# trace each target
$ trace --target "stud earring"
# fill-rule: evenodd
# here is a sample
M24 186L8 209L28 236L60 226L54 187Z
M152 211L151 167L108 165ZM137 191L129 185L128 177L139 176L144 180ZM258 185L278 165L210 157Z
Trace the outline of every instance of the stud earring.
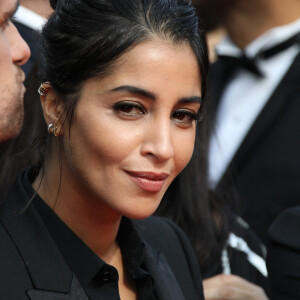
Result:
M58 136L56 132L57 128L57 126L54 126L54 128L53 133L56 138Z

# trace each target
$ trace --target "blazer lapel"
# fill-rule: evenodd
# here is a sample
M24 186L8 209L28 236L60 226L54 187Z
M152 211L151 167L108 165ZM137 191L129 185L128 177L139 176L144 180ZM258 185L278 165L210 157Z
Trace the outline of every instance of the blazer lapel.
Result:
M299 53L288 72L274 92L246 136L232 160L217 187L225 185L224 181L228 180L229 177L233 175L232 173L239 169L247 158L250 152L252 152L255 148L264 138L267 133L271 130L273 126L281 116L286 108L294 101L299 101L300 91L299 85L300 71L300 53Z
M49 291L39 290L34 290L34 289L27 291L27 294L30 300L61 300L65 299L74 300L88 300L88 298L79 283L79 282L75 276L74 274L73 277L70 290L68 294L62 293Z
M8 201L4 201L3 206L5 210L1 209L1 218L4 226L10 235L23 259L25 265L32 280L34 288L39 291L30 290L27 295L33 299L64 299L63 296L68 295L68 299L89 299L84 297L78 298L73 298L78 294L83 295L84 292L79 283L69 268L55 244L33 204L28 207L24 213L20 213L26 204L23 199L28 199L28 196L23 188L21 181L21 175L18 179L8 197ZM43 294L43 297L39 297Z
M159 300L160 299L185 300L183 293L176 279L176 278L163 254L153 249L150 245L145 242L146 247L145 248L145 255L144 260L145 266L148 271L152 276L154 280L156 294Z

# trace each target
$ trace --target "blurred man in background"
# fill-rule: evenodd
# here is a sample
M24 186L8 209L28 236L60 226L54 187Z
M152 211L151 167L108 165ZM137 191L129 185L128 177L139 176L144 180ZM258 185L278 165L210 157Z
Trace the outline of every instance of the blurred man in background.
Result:
M18 0L1 0L0 5L0 76L0 141L1 143L13 138L18 134L21 128L23 120L23 98L25 90L23 83L26 77L20 67L30 58L30 51L28 46L20 36L17 30L10 20L17 8Z
M20 4L14 15L12 21L14 25L18 29L20 34L29 46L32 54L30 58L26 63L21 66L26 75L26 79L25 83L26 91L24 98L24 117L23 126L19 135L15 138L1 145L0 150L0 201L3 199L11 184L19 172L28 165L34 163L39 151L33 145L35 139L44 123L40 113L41 107L37 90L39 85L37 75L40 52L40 32L49 15L53 12L48 0L19 0ZM20 117L14 112L14 120L20 127L22 123L19 119L23 119L23 101L18 101L20 107L15 109L21 114ZM23 152L26 148L30 150ZM15 4L16 1L10 1Z
M210 27L222 26L228 34L216 47L217 61L212 66L210 76L210 93L209 110L212 123L210 134L209 161L209 176L210 188L222 198L229 202L236 198L240 207L239 212L265 243L269 225L277 215L287 207L300 204L300 137L300 87L299 83L300 73L300 0L288 0L283 2L279 0L194 0L200 15Z

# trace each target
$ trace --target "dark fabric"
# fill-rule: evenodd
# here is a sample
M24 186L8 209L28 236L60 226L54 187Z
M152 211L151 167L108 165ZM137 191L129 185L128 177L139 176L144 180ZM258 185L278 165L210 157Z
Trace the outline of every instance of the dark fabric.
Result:
M267 278L248 261L247 256L244 252L238 250L231 247L227 247L229 260L230 263L231 273L239 276L253 283L262 287L268 295L269 291ZM266 254L264 246L257 236L245 222L239 218L234 216L230 228L232 233L241 238L245 241L250 249L255 253L264 259ZM216 275L222 273L222 268L221 257L217 257L214 264L208 272L202 274L204 278L208 278Z
M257 269L249 262L245 253L241 251L229 247L228 252L232 274L234 274L246 279L251 282L256 284L260 286L264 289L267 294L269 294L269 288L267 278ZM257 236L250 227L246 224L242 224L242 220L237 219L232 228L232 232L237 236L242 238L247 244L250 249L259 256L264 259L266 258L266 251L264 246Z
M117 299L117 274L112 266L108 265L90 253L80 262L76 261L76 255L72 258L65 259L64 255L69 255L71 250L68 245L59 247L59 239L64 236L59 234L55 239L51 236L40 212L36 207L35 198L26 210L22 212L32 197L31 192L28 196L28 187L24 189L24 180L26 183L27 172L22 172L16 181L10 193L0 207L0 269L6 272L0 272L0 299L48 299L87 299L88 296L92 299ZM201 278L196 259L190 245L181 230L168 220L152 217L145 220L137 221L128 220L123 222L118 235L118 239L130 274L138 281L137 285L147 287L140 290L139 298L144 300L144 294L146 290L151 290L153 277L155 298L150 299L169 300L184 300L203 299ZM110 288L100 288L104 292L92 297L88 295L94 289L85 288L86 281L85 276L92 277L88 284L103 282ZM85 255L89 251L75 238L73 245L80 248L73 252ZM138 245L128 250L126 245L138 240ZM89 265L97 260L96 266ZM126 241L125 233L130 232ZM141 243L145 249L141 252ZM168 241L168 248L163 244ZM82 263L89 263L86 268ZM68 237L70 232L63 237Z
M50 233L71 270L73 271L90 299L102 299L104 294L107 299L118 299L118 271L113 267L108 265L102 260L78 237L66 226L63 222L45 203L38 195L34 200L34 204L37 208ZM129 220L124 218L120 225L119 242L122 253L124 253L124 264L131 278L135 280L138 295L138 299L156 299L154 293L153 280L150 274L141 267L144 259L144 246L142 241Z
M280 215L273 223L269 230L269 239L267 261L267 265L269 273L269 277L271 294L271 300L298 300L300 296L300 238L299 240L300 232L300 207L290 208Z
M224 85L230 81L238 69L244 69L255 75L259 77L263 77L264 75L259 68L257 63L259 59L264 59L266 60L279 53L285 50L295 44L300 44L300 34L298 33L287 40L286 40L269 48L263 50L257 53L253 58L248 57L243 51L241 56L222 55L218 55L218 64L221 64L223 72L220 74Z
M218 55L218 59L219 63L223 65L224 71L222 77L223 81L226 83L231 80L235 72L239 69L244 69L253 74L259 77L263 77L263 75L256 63L255 59L251 59L244 54L243 55L238 57L234 56L222 55Z
M300 187L299 183L300 173L300 141L299 137L300 127L300 87L299 83L300 73L300 53L295 59L290 68L271 96L249 131L233 158L217 186L214 192L226 203L230 203L235 212L243 218L258 235L262 242L266 244L267 236L267 229L278 214L288 207L300 205ZM213 121L224 87L224 83L221 77L223 67L217 61L212 67L210 71L208 108L211 121ZM234 204L238 202L238 207Z

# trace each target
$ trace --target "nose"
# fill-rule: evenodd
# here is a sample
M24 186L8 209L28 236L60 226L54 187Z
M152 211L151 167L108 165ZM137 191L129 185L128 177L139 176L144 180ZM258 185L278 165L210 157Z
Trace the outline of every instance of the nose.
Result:
M30 57L31 54L29 46L27 44L20 35L16 27L12 23L10 24L11 30L11 31L9 35L9 40L11 49L12 59L14 63L20 66L26 63Z
M146 131L144 132L145 136L144 141L142 145L141 150L142 155L146 155L154 157L157 161L166 161L174 156L174 149L172 141L172 125L169 117L160 121L153 120Z

